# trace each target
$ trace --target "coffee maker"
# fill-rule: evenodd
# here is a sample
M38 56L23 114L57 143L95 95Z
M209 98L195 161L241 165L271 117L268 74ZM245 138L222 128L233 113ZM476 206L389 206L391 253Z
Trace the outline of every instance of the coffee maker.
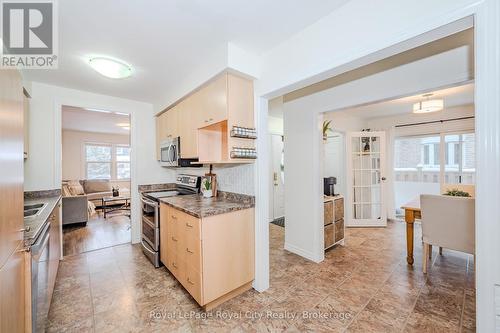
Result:
M336 178L334 177L325 177L324 180L324 195L329 196L333 196L335 195L334 190L334 186L336 183Z

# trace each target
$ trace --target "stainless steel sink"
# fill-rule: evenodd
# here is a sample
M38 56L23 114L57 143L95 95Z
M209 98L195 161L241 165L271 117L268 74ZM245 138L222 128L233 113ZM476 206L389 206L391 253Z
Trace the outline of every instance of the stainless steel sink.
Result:
M47 204L43 203L39 203L37 204L25 205L24 208L24 218L28 218L38 216L43 210Z
M28 209L30 210L25 210L24 213L24 217L28 217L33 216L38 214L40 210L38 209Z
M24 205L24 209L25 211L35 209L39 209L43 207L45 205L42 203L40 203L38 204Z

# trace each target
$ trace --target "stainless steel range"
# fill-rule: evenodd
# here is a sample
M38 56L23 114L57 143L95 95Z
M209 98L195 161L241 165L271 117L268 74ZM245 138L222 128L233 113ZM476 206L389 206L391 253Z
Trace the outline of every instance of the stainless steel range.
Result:
M156 268L160 267L160 229L160 218L159 199L161 198L180 195L195 194L199 193L200 187L201 177L197 176L182 174L176 177L176 189L157 191L143 192L141 197L142 207L142 219L141 223L142 227L142 240L141 240L143 252L154 265Z

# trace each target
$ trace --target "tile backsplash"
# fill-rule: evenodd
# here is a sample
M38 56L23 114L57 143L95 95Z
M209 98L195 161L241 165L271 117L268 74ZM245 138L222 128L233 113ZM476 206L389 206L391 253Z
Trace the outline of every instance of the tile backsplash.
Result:
M242 165L235 165L213 166L213 173L217 174L218 189L222 191L238 193L250 195L254 195L254 164L244 164ZM185 174L198 175L202 176L209 171L208 166L200 168L180 168L176 169L176 174Z

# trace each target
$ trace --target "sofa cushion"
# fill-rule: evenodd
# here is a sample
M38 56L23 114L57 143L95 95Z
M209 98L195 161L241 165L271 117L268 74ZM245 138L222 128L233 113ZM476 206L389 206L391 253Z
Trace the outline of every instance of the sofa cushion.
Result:
M63 197L67 197L72 196L72 194L70 190L69 189L67 184L63 184L65 185L62 185L62 195Z
M85 194L84 189L81 185L78 180L71 180L67 182L67 187L69 191L73 196Z
M83 184L83 188L84 188L86 194L101 192L111 192L112 188L109 180L85 180Z

